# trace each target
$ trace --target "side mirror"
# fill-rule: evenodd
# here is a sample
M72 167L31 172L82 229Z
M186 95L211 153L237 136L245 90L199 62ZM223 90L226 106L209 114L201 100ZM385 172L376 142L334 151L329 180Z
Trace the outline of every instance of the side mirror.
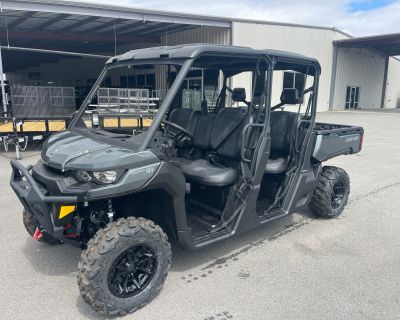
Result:
M280 99L282 104L287 104L291 105L298 104L302 104L304 101L304 97L302 93L300 96L299 90L296 88L285 88L287 89L283 89Z
M232 101L237 102L242 102L246 101L246 92L244 88L234 88L232 91Z
M242 102L246 104L248 106L250 106L250 104L247 100L246 102L246 92L244 88L236 88L232 90L232 101L235 102Z

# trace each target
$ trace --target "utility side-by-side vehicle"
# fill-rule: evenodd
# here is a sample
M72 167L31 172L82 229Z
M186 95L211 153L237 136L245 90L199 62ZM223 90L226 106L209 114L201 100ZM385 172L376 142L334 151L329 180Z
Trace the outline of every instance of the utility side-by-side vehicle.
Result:
M34 166L25 167L17 161L11 161L12 171L11 186L24 206L23 221L29 234L40 241L50 243L68 243L80 246L83 250L78 269L78 283L83 299L98 311L109 315L130 313L151 301L162 287L171 263L170 238L191 251L255 228L270 221L310 207L316 215L327 218L337 217L344 209L350 192L349 177L343 169L321 164L334 156L358 153L362 146L363 128L315 122L320 65L317 60L300 55L272 50L258 50L242 47L210 45L186 45L135 50L110 59L66 132L55 133L44 143L41 158ZM97 91L106 86L119 90L140 85L151 85L152 89L163 91L163 99L150 126L133 130L122 125L130 116L140 115L140 102L127 95L115 101L99 102L96 108L91 102ZM278 96L272 86L283 87ZM109 126L113 118L119 125Z

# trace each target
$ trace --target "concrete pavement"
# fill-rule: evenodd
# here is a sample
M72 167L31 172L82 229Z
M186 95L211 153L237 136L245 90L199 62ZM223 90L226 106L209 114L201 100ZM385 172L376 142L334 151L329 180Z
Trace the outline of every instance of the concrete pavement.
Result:
M195 252L185 252L174 245L172 268L161 293L150 305L123 319L180 319L211 320L244 319L398 319L400 314L400 231L400 114L361 112L334 112L318 114L318 121L365 126L364 150L358 155L340 157L328 162L346 169L351 179L351 195L349 203L341 217L333 220L316 219L308 212L285 218L243 235ZM66 245L47 246L30 239L23 227L21 216L22 207L8 185L10 173L8 162L13 153L1 153L0 161L0 319L104 319L87 306L80 296L76 281L76 269L81 250ZM25 153L24 164L33 163L39 157L38 150Z

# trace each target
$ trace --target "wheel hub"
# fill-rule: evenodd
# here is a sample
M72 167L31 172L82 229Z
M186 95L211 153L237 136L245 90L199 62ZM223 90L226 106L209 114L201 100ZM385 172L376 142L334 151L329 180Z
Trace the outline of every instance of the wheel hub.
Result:
M343 183L341 182L337 182L333 187L332 193L331 196L331 205L333 209L339 208L342 203L345 196L345 187Z
M121 298L127 298L138 294L144 290L152 280L157 267L157 261L153 250L149 247L145 245L135 245L125 250L115 259L108 272L108 286L112 294Z

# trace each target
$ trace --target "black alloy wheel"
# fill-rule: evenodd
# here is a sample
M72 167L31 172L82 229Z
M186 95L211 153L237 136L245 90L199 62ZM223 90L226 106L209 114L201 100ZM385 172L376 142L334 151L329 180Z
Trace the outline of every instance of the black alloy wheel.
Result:
M343 182L337 182L333 187L332 193L331 196L331 205L333 209L337 209L342 203L345 196L345 190L346 190Z
M108 316L124 315L131 313L144 306L154 299L161 290L169 270L171 262L171 248L166 235L160 227L150 220L143 218L128 217L119 219L108 224L104 229L100 229L87 244L87 248L82 252L81 260L78 266L78 274L77 279L80 291L84 300L97 311Z
M108 286L112 294L121 298L126 298L134 296L143 291L151 281L157 268L157 262L154 251L149 246L143 245L134 245L121 253L111 266L108 273Z

